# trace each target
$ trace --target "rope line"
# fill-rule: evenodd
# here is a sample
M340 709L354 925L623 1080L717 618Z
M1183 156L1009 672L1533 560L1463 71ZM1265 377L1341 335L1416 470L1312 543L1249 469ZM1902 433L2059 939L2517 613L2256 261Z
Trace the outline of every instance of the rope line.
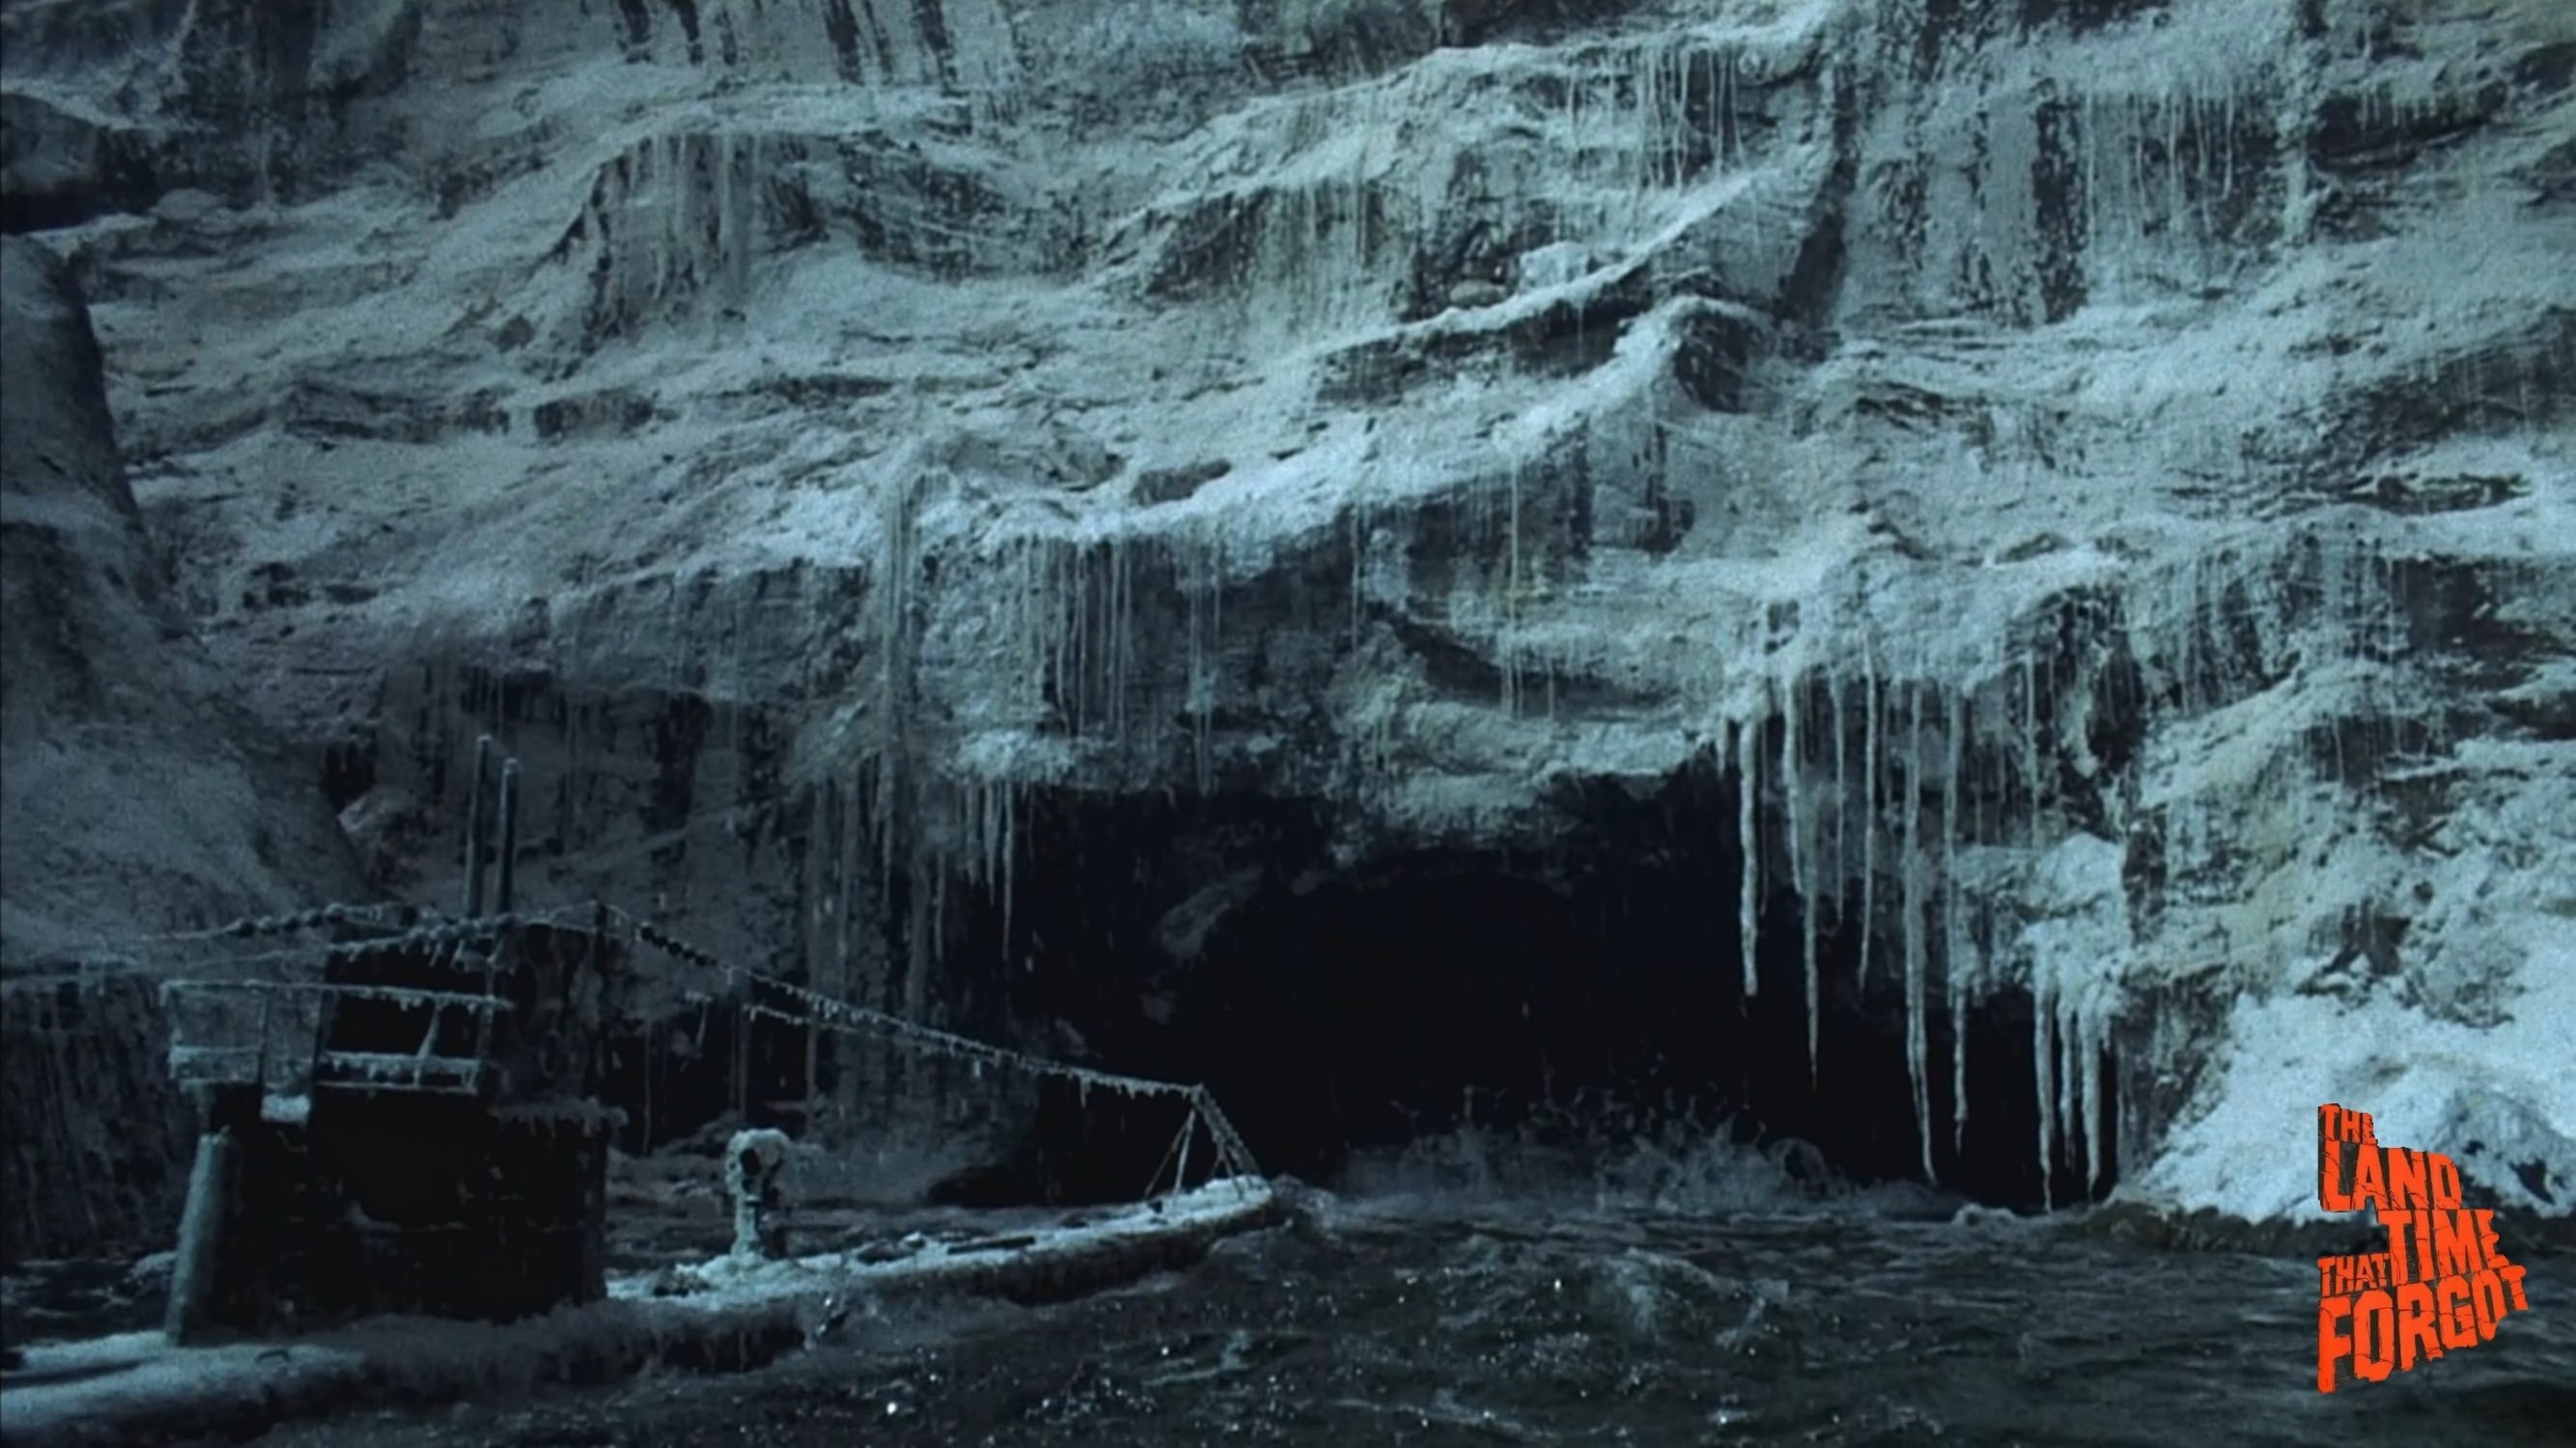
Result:
M1224 1172L1237 1177L1259 1177L1257 1162L1204 1086L1129 1075L1076 1065L929 1026L817 991L771 974L742 967L614 905L584 902L537 912L511 912L466 919L432 918L395 933L330 943L317 953L325 964L345 964L426 950L443 966L463 973L488 969L488 954L511 930L534 925L591 932L612 918L627 936L671 958L722 976L743 1020L759 1017L813 1030L887 1037L937 1055L1074 1084L1085 1099L1094 1088L1130 1096L1177 1098L1190 1112L1164 1163L1183 1152L1196 1127L1204 1122ZM427 911L400 904L331 905L283 916L244 917L210 929L135 937L114 944L128 946L249 940L346 924L383 924L390 918L417 922ZM320 982L266 983L190 979L164 982L162 996L248 986L272 990L326 989ZM231 969L316 960L317 950L309 945L217 957ZM785 999L792 1009L754 999L755 988ZM735 1095L747 1088L738 1063Z
M397 933L329 943L318 950L311 944L201 958L233 967L312 961L353 962L426 946L445 952L449 964L465 945L491 946L508 929L528 925L588 929L589 905L563 905L538 913L517 912L466 919L435 918ZM135 937L105 944L105 950L160 944L242 941L318 928L322 925L357 923L373 918L360 912L374 908L388 915L400 907L333 907L343 913L333 916L320 909L286 917L250 917L207 930L167 935ZM139 966L141 962L105 953L75 962L85 974Z
M769 974L726 963L714 953L681 940L656 925L610 905L609 912L631 926L636 939L672 957L777 992L804 1007L802 1014L760 1004L745 997L741 1010L794 1024L819 1024L844 1032L863 1031L896 1037L939 1054L1074 1083L1081 1092L1099 1089L1130 1095L1179 1097L1206 1121L1222 1162L1234 1175L1259 1176L1257 1162L1204 1086L1139 1077L1074 1065L943 1030L817 992Z
M313 930L340 924L380 924L399 919L407 912L417 916L419 908L391 902L355 904L336 903L283 915L244 916L213 927L98 940L97 947L107 950L131 949L156 945L209 942L227 939L248 939Z

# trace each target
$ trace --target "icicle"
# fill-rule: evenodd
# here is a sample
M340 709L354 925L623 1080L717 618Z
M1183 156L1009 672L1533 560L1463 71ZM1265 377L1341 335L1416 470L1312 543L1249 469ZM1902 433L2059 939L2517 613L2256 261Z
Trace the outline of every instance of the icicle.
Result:
M1222 530L1204 524L1189 535L1190 577L1184 585L1188 604L1188 706L1191 722L1195 782L1202 795L1212 791L1213 759L1213 719L1218 688L1216 661L1220 653L1223 591Z
M1800 684L1794 675L1787 685L1783 701L1784 737L1781 752L1780 779L1786 805L1792 888L1799 900L1808 1057L1812 1085L1816 1079L1817 1065L1819 997L1813 895L1806 864L1805 811L1802 804Z
M1223 661L1223 607L1226 579L1225 531L1222 526L1211 524L1209 530L1211 540L1209 562L1209 689L1203 728L1209 737L1205 747L1208 757L1207 776L1202 782L1203 793L1213 789L1213 719L1219 694Z
M1902 918L1908 1066L1920 1147L1926 1180L1937 1180L1933 1167L1927 1079L1926 982L1920 840L1922 683L1909 683L1909 730L1906 761L1902 871Z
M1974 795L1974 838L1981 842L2002 842L2002 828L2003 792L1997 766L1990 755L1981 768ZM1980 739L2003 737L2009 730L2009 709L2000 688L1980 692L1974 706L1971 738Z
M2044 1209L2053 1209L2054 1160L2055 1040L2054 983L2049 962L2035 955L2030 966L2034 1041L2033 1046L2039 1163L2042 1181Z
M1864 639L1865 740L1863 753L1864 795L1862 818L1863 848L1861 892L1861 939L1856 975L1864 988L1872 961L1875 912L1875 861L1881 772L1880 739L1882 691L1875 669L1874 652Z
M2055 1110L2059 1131L2059 1141L2071 1165L2077 1144L2086 1131L2085 1124L2078 1119L2080 1079L2080 1064L2076 1059L2082 1025L2081 999L2071 999L2061 983L2057 996L2058 1021L2055 1033L2058 1056L2054 1074L2058 1097Z
M2189 207L2185 200L2180 152L2180 110L2169 93L2160 108L2165 130L2165 164L2167 175L2167 223L2172 232L2181 232Z
M1189 556L1191 567L1181 581L1185 610L1185 651L1186 707L1190 717L1194 777L1201 791L1205 790L1207 772L1206 749L1202 704L1205 676L1201 589L1199 585L1196 550L1192 549Z
M1517 460L1509 471L1507 520L1507 566L1504 604L1501 617L1499 647L1503 691L1502 708L1508 718L1520 714L1520 684L1517 645L1519 608L1522 592L1523 565L1521 531L1522 499L1522 469Z
M1830 722L1835 751L1833 854L1828 884L1835 894L1839 921L1841 894L1846 878L1845 840L1849 827L1848 751L1845 727L1845 686L1842 674L1837 670L1829 673Z
M2088 997L2082 1014L2078 1045L2081 1052L2080 1070L2088 1186L2097 1192L2101 1185L2103 1167L2101 1147L2100 1117L2102 1084L2100 1076L2104 1014L2096 1001Z
M1962 836L1959 819L1965 719L1965 691L1953 690L1949 702L1943 794L1943 824L1945 835L1941 856L1944 877L1945 977L1951 1033L1954 1156L1963 1149L1968 1110L1966 1083L1968 981L1964 935L1961 919L1962 891L1959 853Z
M2039 721L2037 708L2036 659L2041 643L2035 628L2031 648L2023 660L2024 728L2023 733L2023 755L2025 782L2028 790L2030 821L2027 845L2034 852L2042 847L2041 812L2042 784L2038 741Z
M1739 895L1739 935L1744 999L1749 1001L1758 994L1757 949L1758 911L1758 850L1756 839L1759 762L1759 729L1758 716L1735 724L1739 791L1739 844L1741 852Z
M1360 641L1363 612L1363 558L1365 542L1362 506L1355 500L1350 507L1350 546L1351 560L1349 586L1349 644L1356 651Z
M1012 936L1012 927L1015 913L1017 801L1015 795L1006 795L1003 819L1003 841L1001 849L1002 909L1001 936L1006 962ZM1007 786L1011 790L1015 791L1016 786Z
M1126 531L1122 528L1111 537L1111 641L1113 665L1110 727L1113 738L1124 744L1126 737L1128 688L1132 665L1132 567Z
M1095 637L1104 632L1095 619L1099 575L1105 574L1106 543L1077 545L1067 563L1074 575L1070 604L1075 611L1073 654L1075 732L1088 735L1094 725L1093 709L1098 693L1096 676L1102 651Z
M1718 147L1721 170L1725 169L1729 155L1741 159L1740 129L1734 125L1735 87L1737 64L1735 52L1730 50L1725 53L1718 91ZM1739 131L1731 142L1729 133L1731 129Z

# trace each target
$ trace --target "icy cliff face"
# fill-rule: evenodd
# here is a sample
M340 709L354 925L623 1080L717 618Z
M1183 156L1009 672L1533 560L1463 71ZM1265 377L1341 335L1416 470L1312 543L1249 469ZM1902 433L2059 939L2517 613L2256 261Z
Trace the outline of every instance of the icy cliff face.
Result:
M0 424L0 543L5 549L5 629L0 629L0 841L5 843L6 885L0 887L6 965L13 971L114 938L204 923L208 913L287 910L316 888L359 889L358 873L300 758L239 705L190 632L121 467L102 384L101 356L68 271L37 244L13 237L1 244L9 379Z
M99 352L67 268L35 243L11 236L0 247L0 759L0 1111L0 1186L11 1204L0 1229L0 1260L156 1242L173 1226L191 1123L162 1069L150 980L116 971L100 942L294 907L318 890L357 891L363 882L304 762L234 698L175 603L121 467L110 425ZM47 968L73 959L108 967L79 981Z
M529 762L540 891L652 900L684 934L936 1015L946 913L1009 906L1031 797L1212 792L1329 802L1344 865L1405 845L1542 845L1591 791L1709 768L1735 781L1743 878L1710 883L1740 928L1747 991L1767 900L1794 900L1812 1020L1819 971L1846 970L1901 1027L1926 1170L1970 1099L1948 1022L1998 991L2037 1005L2038 1153L2172 1203L2274 1217L2303 1207L2300 1135L2320 1100L2366 1102L2399 1139L2463 1143L2463 1168L2508 1202L2565 1211L2575 1179L2576 493L2569 467L2576 356L2576 29L2554 3L1552 4L1503 0L768 0L572 7L372 0L294 23L273 7L19 2L4 9L10 224L49 226L90 284L138 497L180 555L185 596L271 720L316 749L389 884L444 891L462 755L490 727ZM1176 888L1165 948L1229 907L1225 886ZM2119 1163L2095 1125L2116 1083Z

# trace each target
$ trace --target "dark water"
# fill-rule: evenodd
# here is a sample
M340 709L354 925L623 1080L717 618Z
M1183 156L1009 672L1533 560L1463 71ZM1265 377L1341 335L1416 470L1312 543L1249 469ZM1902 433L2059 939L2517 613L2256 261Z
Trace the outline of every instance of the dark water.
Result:
M1050 1307L973 1306L855 1317L814 1351L739 1377L652 1377L605 1390L435 1415L387 1414L283 1429L268 1441L295 1444L694 1445L1707 1444L2576 1444L2576 1261L2531 1258L2528 1313L2511 1316L2492 1342L2376 1384L2314 1391L2315 1269L2299 1260L2123 1248L2041 1220L1897 1221L1863 1211L1707 1215L1597 1210L1451 1194L1359 1202L1314 1198L1291 1226L1223 1244L1200 1266L1108 1295Z

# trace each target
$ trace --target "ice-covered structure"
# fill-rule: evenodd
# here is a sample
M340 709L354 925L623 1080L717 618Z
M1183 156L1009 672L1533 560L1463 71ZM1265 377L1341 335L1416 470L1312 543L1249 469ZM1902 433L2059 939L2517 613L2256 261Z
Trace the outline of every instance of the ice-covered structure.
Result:
M262 8L16 5L3 14L11 224L43 227L89 286L135 488L206 634L357 821L454 815L467 742L497 729L529 765L532 888L650 900L691 936L921 1020L1074 1038L1102 1059L1208 1078L1282 1166L1495 1095L1703 1085L1845 1165L2037 1204L2105 1189L2265 1218L2303 1210L2301 1136L2320 1100L2364 1102L2402 1139L2449 1144L2496 1200L2563 1212L2576 1174L2576 960L2576 580L2568 408L2576 365L2576 37L2562 5L2228 0L2043 4L1051 0L512 7L371 0L308 27ZM445 888L450 861L396 840L378 855L406 886Z
M383 1312L511 1321L606 1294L607 1165L617 1114L600 1108L606 1045L630 972L604 921L590 931L502 917L401 929L349 922L306 951L307 966L166 982L172 1025L171 1070L197 1104L201 1125L176 1256L167 1322L172 1339L317 1326Z

